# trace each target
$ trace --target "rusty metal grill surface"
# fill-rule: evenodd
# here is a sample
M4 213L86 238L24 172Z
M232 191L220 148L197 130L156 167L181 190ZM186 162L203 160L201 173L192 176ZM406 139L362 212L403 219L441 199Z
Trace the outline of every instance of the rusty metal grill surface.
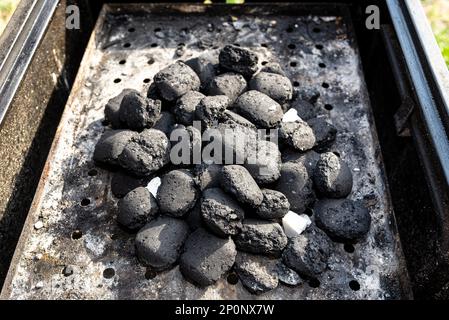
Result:
M351 22L344 6L334 8L335 14L306 15L293 4L240 6L166 5L104 6L87 49L57 134L2 292L3 299L289 299L380 299L411 298L408 278L397 232L381 156L355 41L351 29ZM258 296L251 295L239 284L231 285L224 279L203 290L184 280L177 267L151 278L135 258L133 242L134 236L123 232L116 224L116 201L110 193L111 172L95 167L92 161L93 149L103 130L103 109L106 102L126 87L146 91L154 74L177 59L187 59L230 43L237 43L258 52L262 62L277 58L300 93L317 90L320 94L316 107L320 116L327 117L340 130L334 148L349 163L354 175L354 187L350 198L365 201L372 217L372 227L366 240L356 245L352 254L341 244L336 244L329 263L329 270L322 275L319 287L315 288L306 283L294 288L281 285L271 292ZM73 265L74 274L67 277L61 273L65 265ZM180 58L174 53L181 43L185 45L185 52ZM113 268L113 277L103 277L106 268ZM355 280L361 285L358 291L348 284ZM43 223L43 228L36 228L38 220ZM96 176L90 169L98 170ZM73 234L78 229L82 234Z

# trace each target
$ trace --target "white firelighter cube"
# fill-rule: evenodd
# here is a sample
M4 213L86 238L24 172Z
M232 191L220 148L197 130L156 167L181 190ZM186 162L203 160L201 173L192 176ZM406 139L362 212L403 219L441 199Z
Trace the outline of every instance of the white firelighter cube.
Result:
M287 122L296 122L297 120L301 120L301 119L298 114L296 109L292 108L285 113L282 119L282 122L286 123Z
M148 184L146 188L155 198L157 195L158 190L161 184L161 180L160 177L154 177Z
M292 211L290 211L283 217L282 222L285 233L288 237L295 237L301 234L312 222L308 216L304 214L300 215L299 215Z

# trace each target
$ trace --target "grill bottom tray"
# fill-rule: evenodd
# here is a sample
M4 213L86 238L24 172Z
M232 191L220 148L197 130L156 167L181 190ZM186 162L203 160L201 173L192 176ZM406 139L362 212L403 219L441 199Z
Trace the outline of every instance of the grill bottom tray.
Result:
M13 260L1 297L5 299L333 299L387 299L411 297L406 268L401 249L374 124L349 15L345 6L332 7L332 13L321 7L303 7L293 4L231 6L175 5L147 4L149 5L104 6L90 41L67 105ZM103 109L106 102L126 87L146 91L155 72L179 59L185 59L230 43L237 43L258 52L266 62L276 57L294 83L296 92L306 97L319 93L316 107L320 115L328 118L340 130L334 148L353 168L354 186L350 199L365 201L372 217L372 227L366 240L356 245L352 253L342 244L336 244L329 263L329 270L322 275L319 286L314 288L306 283L294 288L281 285L271 292L258 296L251 295L241 284L231 285L224 279L203 290L184 280L177 267L151 279L134 255L133 236L124 232L117 226L115 201L110 192L111 173L96 167L92 161L93 149L103 130ZM61 272L66 265L73 266L74 274L66 278ZM174 53L181 43L187 48L181 58ZM361 288L355 291L348 285L352 281L357 281ZM43 222L43 228L34 228L37 221ZM111 277L104 277L105 268Z

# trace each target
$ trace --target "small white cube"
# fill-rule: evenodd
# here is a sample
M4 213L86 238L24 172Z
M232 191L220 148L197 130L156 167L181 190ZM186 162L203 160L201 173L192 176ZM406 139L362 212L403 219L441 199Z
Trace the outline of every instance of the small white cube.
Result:
M155 197L157 197L157 193L159 188L161 184L161 180L160 177L155 177L149 182L146 188L148 189L151 194Z
M294 212L290 211L283 217L282 222L285 233L288 237L295 237L301 234L312 222L308 216L304 214L300 215L299 215Z
M301 119L298 115L297 110L293 108L291 108L283 115L282 122L286 123L287 122L294 122Z

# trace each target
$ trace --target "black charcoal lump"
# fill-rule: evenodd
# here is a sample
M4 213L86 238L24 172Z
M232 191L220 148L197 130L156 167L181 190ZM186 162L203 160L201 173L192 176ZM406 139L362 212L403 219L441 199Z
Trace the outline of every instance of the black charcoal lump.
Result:
M287 238L282 228L278 223L253 219L246 219L243 224L242 230L235 238L236 245L239 250L255 254L270 255L279 255L287 244Z
M217 72L218 66L218 56L213 53L207 53L197 57L196 57L186 61L185 63L193 69L197 74L200 79L201 83L201 89L205 90L211 82L215 76Z
M250 80L249 87L252 90L256 90L263 93L267 95L279 103L282 104L292 99L293 89L292 85L289 79L286 77L278 74L265 72L260 72Z
M334 153L330 152L321 154L320 158L317 163L314 171L313 180L315 187L319 192L321 194L327 197L334 198L343 198L349 195L352 189L353 183L353 179L351 171L346 163Z
M313 132L316 140L314 149L320 152L327 150L332 146L336 138L337 133L337 129L330 123L321 117L317 117L319 118L314 118L307 121Z
M325 233L316 227L310 227L303 233L295 237L290 239L288 244L283 253L283 260L286 265L300 274L307 277L314 278L320 275L326 269L331 250L331 241Z
M201 120L204 125L208 127L212 126L212 125L217 123L223 117L223 113L229 105L230 102L227 96L223 95L217 95L215 96L208 96L203 98L200 102L196 109L195 115L197 119Z
M204 163L195 165L193 172L194 172L195 178L196 183L200 190L203 191L209 188L215 188L220 187L221 179L221 174L222 166L218 164L209 164Z
M177 262L181 253L183 245L189 233L189 228L186 222L179 219L168 217L160 217L148 223L136 234L135 245L138 258L144 265L148 266L157 271L168 269Z
M131 230L136 230L141 228L149 221L155 218L159 209L155 198L145 187L139 187L129 192L124 198L119 200L118 205L118 210L117 221L125 227Z
M166 111L162 111L152 128L153 129L159 130L163 132L169 137L170 133L173 129L176 123L175 118L172 113Z
M265 219L272 220L282 218L287 214L290 208L289 202L286 196L282 193L278 191L269 189L262 189L263 196L263 200L260 206L256 208L256 213L260 218Z
M220 51L219 56L219 61L220 65L223 69L236 72L242 74L244 77L249 78L258 71L258 56L253 52L249 50L233 45L227 45Z
M333 240L341 242L347 242L354 243L359 241L369 232L371 221L371 217L366 207L363 206L360 202L347 199L337 199L339 200L326 199L326 200L319 201L315 207L315 216L317 225L329 235Z
M244 211L237 202L218 188L204 190L201 205L201 213L204 223L212 232L221 237L226 237L230 235L236 235L241 229L244 216Z
M136 137L131 139L124 148L118 159L120 164L124 169L137 176L146 176L157 171L169 162L170 143L166 135L161 131L153 129L145 129Z
M208 95L226 95L229 99L232 104L237 98L240 95L244 92L247 86L247 83L245 79L242 75L234 73L225 73L215 77L211 82L208 89Z
M281 105L263 93L255 90L251 90L244 93L236 99L235 105L237 112L255 124L258 128L274 128L282 121L283 113Z
M227 192L231 194L240 202L248 205L252 207L256 207L260 205L263 200L263 196L262 192L257 184L250 174L247 169L242 166L236 165L227 165L222 168L222 179L221 184L223 189Z
M201 82L199 78L193 69L181 61L177 61L177 62L158 72L154 78L154 82L162 98L168 101L174 101L189 91L199 91Z
M199 228L189 236L184 247L184 252L181 256L180 261L180 269L183 275L196 284L203 287L214 283L230 270L234 263L237 252L234 242L231 238L224 239L213 235L203 229Z
M138 177L131 175L127 174L127 173L120 170L114 173L111 180L111 191L114 196L118 198L122 198L131 191L139 187L144 186L148 183L148 177Z
M125 95L122 100L120 107L120 119L123 124L128 128L133 130L140 131L146 128L151 128L160 116L161 108L161 101L147 98L138 93L132 92Z
M137 137L138 133L128 130L107 130L101 137L97 143L95 147L93 158L96 161L107 165L116 166L118 165L118 159L123 150L128 143L133 138Z
M265 140L257 140L256 144L250 144L248 148L249 152L246 158L244 166L250 173L256 182L261 185L266 185L275 182L280 176L281 164L282 166L281 157L281 152L280 152L277 144L271 141Z
M311 206L315 200L312 183L307 170L305 166L300 163L292 162L287 162L282 165L281 175L276 185L276 189L284 194L287 198L290 204L290 210L298 214L300 214L304 212L306 208Z
M197 91L189 91L186 93L177 100L176 104L173 109L173 113L175 114L177 119L179 123L186 125L191 125L195 117L195 112L200 102L205 96L201 93Z
M236 258L234 267L237 274L244 287L254 294L261 294L274 289L278 286L278 277L276 271L276 266L274 261L272 261L265 257L246 253L239 252Z
M312 129L310 127L305 121L299 120L294 121L296 122L282 122L280 126L279 135L282 140L288 145L299 151L303 152L311 149L315 146L316 139Z
M183 215L193 208L197 199L197 192L192 174L186 170L172 170L161 177L161 184L158 190L157 198L161 212L169 214L175 217L179 217Z
M139 94L139 92L135 90L131 89L124 89L121 93L114 97L109 100L106 105L104 111L105 116L105 120L108 121L112 128L116 129L123 128L123 125L120 119L120 107L122 100L125 95L133 93L135 94Z

